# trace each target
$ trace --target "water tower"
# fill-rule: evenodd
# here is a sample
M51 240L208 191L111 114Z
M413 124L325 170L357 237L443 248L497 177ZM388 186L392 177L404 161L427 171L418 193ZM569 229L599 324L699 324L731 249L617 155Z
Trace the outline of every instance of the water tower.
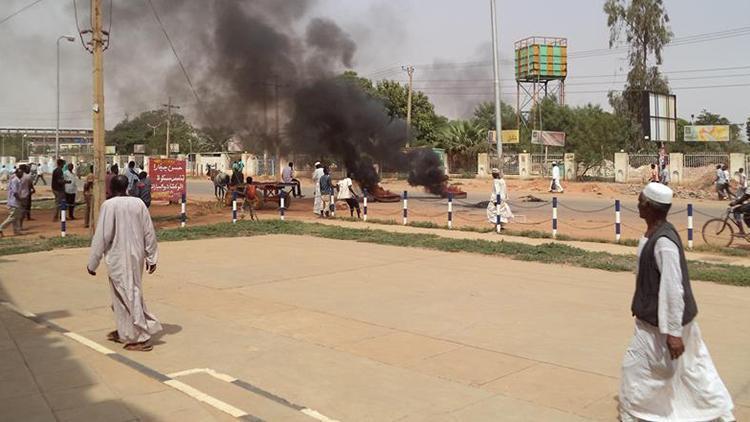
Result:
M567 74L567 39L558 37L547 37L533 36L515 42L515 74L517 85L517 117L519 125L523 123L534 129L543 130L542 113L532 116L532 112L541 101L547 97L554 96L560 104L564 104L565 96L565 81Z

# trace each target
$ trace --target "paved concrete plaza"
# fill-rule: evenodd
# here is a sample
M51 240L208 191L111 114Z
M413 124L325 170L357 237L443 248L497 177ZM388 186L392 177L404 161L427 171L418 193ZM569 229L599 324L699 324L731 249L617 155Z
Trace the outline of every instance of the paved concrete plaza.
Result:
M145 277L145 301L166 326L152 353L131 353L103 339L113 325L104 266L95 279L86 275L87 250L65 250L0 258L0 298L64 333L57 333L0 306L0 409L10 409L11 420L232 420L231 413L246 420L431 421L546 421L615 420L620 361L634 327L629 310L634 275L495 258L293 236L260 237L161 243L158 273ZM750 289L697 282L694 286L700 311L698 320L715 362L736 403L738 420L750 420ZM107 356L80 343L88 339L116 353Z

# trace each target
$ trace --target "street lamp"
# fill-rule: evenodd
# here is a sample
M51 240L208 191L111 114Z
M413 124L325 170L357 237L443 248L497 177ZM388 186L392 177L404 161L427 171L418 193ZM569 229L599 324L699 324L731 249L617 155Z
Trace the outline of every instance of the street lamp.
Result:
M75 38L71 36L61 36L56 40L57 50L57 91L56 124L55 147L55 160L59 159L59 142L60 120L60 41L65 40L69 42L74 42Z

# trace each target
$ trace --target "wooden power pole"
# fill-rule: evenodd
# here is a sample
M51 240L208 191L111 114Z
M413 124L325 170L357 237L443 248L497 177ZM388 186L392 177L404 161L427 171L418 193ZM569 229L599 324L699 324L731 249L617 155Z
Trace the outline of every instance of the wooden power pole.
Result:
M105 46L105 36L102 30L102 13L101 0L91 0L91 13L92 35L90 44L93 54L93 131L94 153L94 168L96 180L93 186L94 201L93 208L93 216L90 226L91 234L94 234L98 219L100 208L105 199L106 164L105 159L105 129L103 65L103 53Z
M408 89L407 112L407 142L406 146L409 147L410 137L411 120L412 110L413 88L413 75L415 70L414 66L408 65L410 66L403 66L402 69L407 72L409 79Z
M172 104L171 97L168 97L168 103L162 105L167 108L166 133L166 148L165 152L168 159L170 155L170 140L171 118L171 109L180 109L180 107Z

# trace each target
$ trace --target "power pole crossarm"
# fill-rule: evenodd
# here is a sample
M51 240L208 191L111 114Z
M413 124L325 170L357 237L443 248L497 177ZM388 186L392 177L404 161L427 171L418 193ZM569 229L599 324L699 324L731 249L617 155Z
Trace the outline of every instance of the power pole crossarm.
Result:
M172 104L171 96L170 98L169 96L167 104L162 105L167 108L166 133L166 150L165 148L166 157L169 158L170 152L170 140L171 118L171 109L180 109L180 107Z

